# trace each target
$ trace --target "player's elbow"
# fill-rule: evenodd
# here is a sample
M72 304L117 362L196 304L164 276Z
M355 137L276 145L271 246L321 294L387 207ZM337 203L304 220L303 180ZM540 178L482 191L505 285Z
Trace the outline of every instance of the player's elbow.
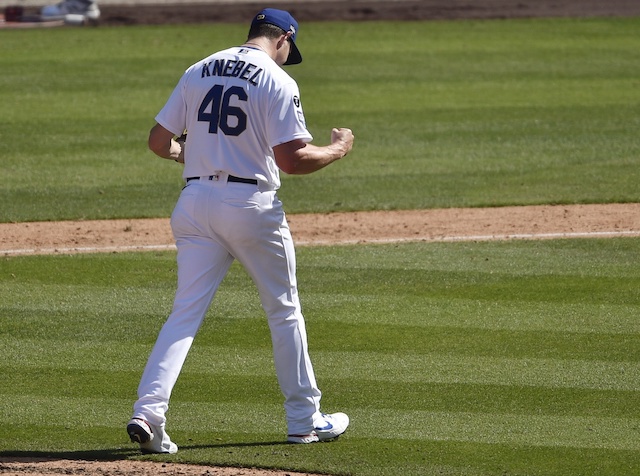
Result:
M305 173L303 165L305 148L306 144L302 141L296 140L274 147L274 154L276 163L280 170L288 174L301 174Z
M159 139L158 136L151 133L148 139L148 148L157 155L162 155L162 151L166 146L165 141Z
M148 139L148 148L157 155L161 157L166 157L170 149L171 143L171 139L173 138L173 134L157 123L150 131Z
M277 164L281 171L285 173L290 175L294 175L302 173L300 170L299 161L292 158L286 158L288 159L278 160Z
M155 153L153 154L159 155L158 152L159 152L157 144L151 139L151 136L148 141L148 149Z

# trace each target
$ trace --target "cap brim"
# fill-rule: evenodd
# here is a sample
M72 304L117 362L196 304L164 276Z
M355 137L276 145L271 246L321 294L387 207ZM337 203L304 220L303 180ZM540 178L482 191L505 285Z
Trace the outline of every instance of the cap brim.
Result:
M291 46L290 53L284 65L289 65L298 64L302 62L302 58L301 54L296 45L292 40L289 40Z

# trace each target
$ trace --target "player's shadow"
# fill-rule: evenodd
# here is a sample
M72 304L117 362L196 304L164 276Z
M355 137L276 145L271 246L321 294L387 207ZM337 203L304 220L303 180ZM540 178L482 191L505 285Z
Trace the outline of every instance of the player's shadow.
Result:
M0 451L0 456L7 462L19 462L27 459L32 462L56 460L89 461L114 461L127 459L143 455L135 445L127 448L113 448L78 451L53 451L49 452L41 451ZM285 441L279 440L274 442L236 443L219 443L188 445L179 445L179 452L183 451L203 449L229 448L283 446L292 444ZM153 455L159 457L170 457L174 455Z
M241 443L214 443L210 444L190 445L185 445L179 446L179 450L200 449L229 448L255 447L278 446L294 446L293 444L282 440L269 442Z
M113 449L87 450L85 451L1 451L0 456L4 461L11 462L19 462L27 460L31 462L43 462L53 460L115 461L124 459L141 454L137 448L115 448Z

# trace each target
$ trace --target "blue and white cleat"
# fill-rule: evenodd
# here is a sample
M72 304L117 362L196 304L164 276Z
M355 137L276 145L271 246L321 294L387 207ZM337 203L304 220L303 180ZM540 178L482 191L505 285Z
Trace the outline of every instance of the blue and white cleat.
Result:
M301 435L288 435L287 441L291 443L297 443L304 444L327 441L335 439L345 432L349 424L349 418L346 414L338 412L340 413L327 414L323 414L323 421L320 426L316 426L309 434Z

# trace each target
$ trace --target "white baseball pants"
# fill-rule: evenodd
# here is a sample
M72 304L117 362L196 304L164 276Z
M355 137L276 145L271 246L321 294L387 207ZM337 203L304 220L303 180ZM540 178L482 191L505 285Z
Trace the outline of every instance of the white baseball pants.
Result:
M160 332L140 381L133 417L144 419L155 425L164 424L171 393L195 336L218 288L234 259L238 259L256 284L262 305L267 315L272 339L275 367L279 384L285 398L284 404L289 434L308 434L314 427L314 421L321 421L320 406L321 393L318 388L308 353L306 330L297 291L295 249L282 206L274 191L258 191L258 186L241 183L227 183L226 174L220 174L217 181L203 179L189 182L182 192L171 217L171 226L177 246L178 284L172 312Z

